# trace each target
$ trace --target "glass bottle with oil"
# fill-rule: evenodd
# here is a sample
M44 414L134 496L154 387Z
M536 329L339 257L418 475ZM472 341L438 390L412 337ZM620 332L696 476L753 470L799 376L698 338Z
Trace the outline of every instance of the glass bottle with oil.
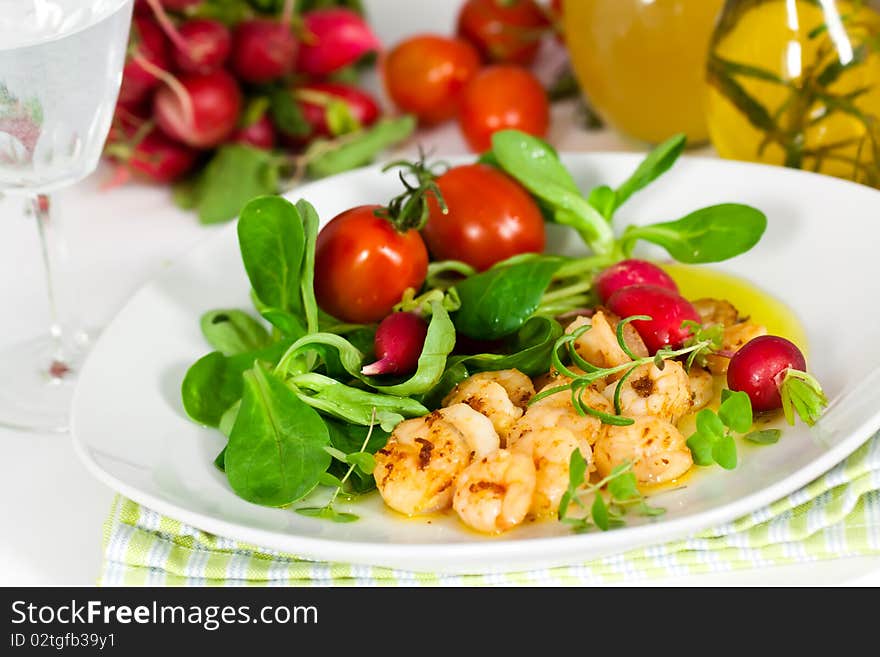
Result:
M654 145L679 132L687 134L689 146L704 143L708 140L704 103L704 76L706 56L713 31L724 0L565 0L563 4L563 23L566 43L574 71L581 87L602 119L625 136Z
M722 157L788 166L838 176L880 188L880 14L865 0L727 0L710 48L707 69L707 114L711 142Z

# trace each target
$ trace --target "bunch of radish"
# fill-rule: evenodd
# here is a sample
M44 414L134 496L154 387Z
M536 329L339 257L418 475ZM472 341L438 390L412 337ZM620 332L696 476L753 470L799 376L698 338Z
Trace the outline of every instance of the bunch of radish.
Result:
M185 193L177 195L185 204L211 206L207 222L229 219L238 212L237 198L220 199L231 175L253 194L278 192L279 181L292 172L302 172L302 156L316 140L332 141L353 132L366 130L381 118L378 101L357 83L359 69L373 61L381 45L360 12L359 3L343 0L316 3L290 0L137 0L130 35L130 46L106 155L119 165L117 182L133 175L164 184L187 179L189 192L197 185L201 198ZM359 153L355 166L371 153Z

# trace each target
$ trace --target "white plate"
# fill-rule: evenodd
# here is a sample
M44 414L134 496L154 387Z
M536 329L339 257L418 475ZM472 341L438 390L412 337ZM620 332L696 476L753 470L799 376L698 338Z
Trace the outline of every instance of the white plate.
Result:
M653 497L653 503L668 509L659 519L632 519L624 529L576 535L555 521L528 524L499 538L486 538L465 530L455 519L407 520L385 509L376 493L351 507L362 520L344 525L302 516L292 511L259 507L238 499L212 461L225 442L218 431L197 426L186 417L179 398L180 383L189 365L209 350L199 331L198 317L216 306L250 308L248 283L240 260L234 225L206 242L137 293L102 334L82 372L73 407L73 434L79 456L100 480L139 503L207 531L312 559L456 573L538 568L575 562L675 538L733 519L780 498L818 476L856 449L880 424L880 396L874 370L880 362L880 343L875 338L880 321L880 257L880 193L865 187L798 171L710 159L684 158L665 177L634 198L619 212L618 223L675 219L698 207L723 202L747 202L765 211L770 225L761 243L748 254L714 267L746 278L787 303L805 324L810 345L810 369L820 378L833 403L814 430L798 423L777 445L741 450L741 463L732 473L713 467L688 480L686 487ZM399 181L373 167L310 184L291 196L311 201L324 221L352 205L386 200L398 193ZM641 159L631 154L571 154L564 159L585 190L598 183L618 184ZM554 232L555 250L577 251L577 242L563 229Z

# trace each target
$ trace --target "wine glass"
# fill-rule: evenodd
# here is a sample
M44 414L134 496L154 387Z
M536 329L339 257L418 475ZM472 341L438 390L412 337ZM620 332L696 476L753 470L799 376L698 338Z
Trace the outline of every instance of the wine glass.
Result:
M51 192L75 183L95 171L110 127L121 81L134 0L0 0L0 194L19 198L38 226L47 284L51 326L47 335L21 344L0 344L0 425L18 429L61 431L68 427L70 400L77 368L87 344L84 333L69 330L59 317L53 273L57 246L52 219Z

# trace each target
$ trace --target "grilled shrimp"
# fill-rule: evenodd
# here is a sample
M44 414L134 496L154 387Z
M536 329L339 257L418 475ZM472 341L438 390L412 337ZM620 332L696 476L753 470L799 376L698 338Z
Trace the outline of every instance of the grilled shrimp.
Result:
M714 379L711 373L705 369L694 364L688 374L690 394L691 412L696 411L708 405L713 398L715 393L714 388Z
M566 333L571 333L583 326L588 325L592 327L575 340L574 345L577 352L583 359L598 367L605 368L615 367L632 361L623 350L617 340L616 331L619 318L600 309L591 318L585 317L579 317L566 328ZM624 327L623 335L625 342L631 351L638 357L645 357L649 355L646 346L630 323Z
M724 326L731 326L739 321L739 312L729 301L712 298L702 298L691 302L700 317L703 325L720 324Z
M388 506L404 514L413 515L446 509L451 504L455 488L455 481L470 461L472 450L462 432L439 412L434 412L425 416L404 421L397 425L384 447L375 453L376 466L373 472L378 490Z
M475 458L481 458L498 450L500 446L499 437L489 419L466 404L457 403L437 411L443 419L452 424L463 436Z
M570 430L563 428L550 428L532 431L525 434L510 447L512 452L525 454L532 459L536 470L536 487L529 513L536 517L548 516L557 512L561 498L568 488L569 480L570 459L574 450L579 450L589 464L592 460L592 451L589 444L585 439L576 437Z
M489 418L501 439L505 439L511 427L522 415L527 402L534 394L534 388L529 377L515 369L493 372L485 372L476 374L461 382L451 391L443 401L444 406L459 403L463 403Z
M608 386L603 393L609 401L613 400L616 388L621 387L619 397L622 414L630 417L653 416L668 420L674 424L691 408L690 385L688 376L681 364L677 361L667 360L662 370L652 363L647 363L639 366L624 380Z
M492 533L502 532L522 522L530 509L536 485L536 472L532 459L523 454L501 449L491 455L475 461L465 468L458 477L453 500L453 507L463 522L477 531Z
M512 444L529 432L547 428L561 427L570 430L577 438L585 440L592 445L605 430L605 425L598 418L591 415L580 415L571 403L571 390L563 390L532 404L523 416L515 423L508 436L508 444ZM613 413L612 406L599 390L592 386L581 391L581 400L585 406L607 413ZM571 383L567 377L560 376L540 391Z
M550 388L555 386L567 384L571 379L558 371L553 366L549 371L534 378L534 386L537 391ZM597 388L601 392L606 385L605 379L599 379L593 383L593 387ZM573 365L567 365L568 369L578 375L586 374L583 370Z
M751 321L744 321L725 327L722 340L722 351L724 355L714 354L707 356L707 367L714 375L722 375L726 373L731 356L752 339L767 334L766 328Z
M650 416L637 417L634 424L627 426L611 426L605 435L601 437L594 447L594 461L599 474L604 477L610 474L614 467L629 461L633 463L633 471L639 483L646 484L656 484L666 482L679 477L689 470L693 463L691 454L684 437L674 425L664 420Z

